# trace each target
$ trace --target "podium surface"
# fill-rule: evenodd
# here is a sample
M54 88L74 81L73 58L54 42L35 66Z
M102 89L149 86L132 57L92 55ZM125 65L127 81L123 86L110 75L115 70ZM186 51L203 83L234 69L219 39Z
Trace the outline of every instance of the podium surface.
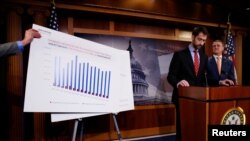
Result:
M250 124L249 119L250 121L250 87L244 86L234 86L232 87L181 87L177 90L179 90L179 99L180 111L181 127L182 141L208 141L208 125L219 125L222 121L226 114L230 109L239 107L244 111L246 124Z

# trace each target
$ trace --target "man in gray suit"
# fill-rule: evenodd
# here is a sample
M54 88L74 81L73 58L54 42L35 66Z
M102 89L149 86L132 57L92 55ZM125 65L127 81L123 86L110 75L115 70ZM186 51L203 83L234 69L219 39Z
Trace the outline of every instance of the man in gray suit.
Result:
M25 38L24 36L23 40L19 41L6 43L2 44L0 44L0 57L1 57L13 54L19 53L23 51L23 47L29 44L33 39L34 38L39 38L41 37L40 33L36 30L32 29L29 29L25 31Z

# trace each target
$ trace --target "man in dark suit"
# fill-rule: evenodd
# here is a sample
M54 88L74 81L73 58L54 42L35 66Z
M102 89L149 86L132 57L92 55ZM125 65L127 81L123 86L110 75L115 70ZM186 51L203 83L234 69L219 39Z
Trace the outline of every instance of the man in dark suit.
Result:
M233 62L225 57L223 57L224 45L222 41L220 40L214 40L212 44L213 56L209 57L207 65L207 77L209 86L221 86L219 85L225 86L229 86L234 85L235 79L234 70L234 66Z
M205 80L205 71L207 59L207 57L200 48L203 47L206 41L208 33L207 29L204 27L195 27L192 33L192 41L187 48L179 52L175 52L171 61L167 78L168 82L172 85L174 89L173 91L172 102L175 104L176 108L176 141L181 141L180 116L179 108L178 95L178 87L183 86L183 87L194 86L204 86L206 81Z
M34 38L40 38L41 36L39 32L33 29L28 29L27 31L26 29L25 36L22 41L11 42L3 44L0 44L0 57L6 56L9 55L18 53L23 51L23 47L29 44L33 39Z

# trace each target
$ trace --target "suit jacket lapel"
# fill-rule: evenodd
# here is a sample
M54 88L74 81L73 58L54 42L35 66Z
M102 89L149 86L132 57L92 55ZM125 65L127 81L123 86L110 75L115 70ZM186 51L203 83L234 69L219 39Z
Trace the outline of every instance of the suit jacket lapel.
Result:
M191 71L194 76L195 76L194 64L193 61L192 56L190 52L188 46L186 50L185 48L185 57L187 60L187 66L190 66L188 68L190 69L190 73Z

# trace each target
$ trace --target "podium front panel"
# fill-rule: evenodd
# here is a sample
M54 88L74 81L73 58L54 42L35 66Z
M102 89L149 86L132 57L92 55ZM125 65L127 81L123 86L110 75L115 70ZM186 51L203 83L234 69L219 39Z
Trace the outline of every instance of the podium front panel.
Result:
M179 91L180 116L181 120L181 125L182 141L208 141L208 125L217 125L221 124L221 122L224 116L230 109L240 107L244 112L246 119L246 124L250 125L250 87L232 86L234 87L182 87L178 89Z

